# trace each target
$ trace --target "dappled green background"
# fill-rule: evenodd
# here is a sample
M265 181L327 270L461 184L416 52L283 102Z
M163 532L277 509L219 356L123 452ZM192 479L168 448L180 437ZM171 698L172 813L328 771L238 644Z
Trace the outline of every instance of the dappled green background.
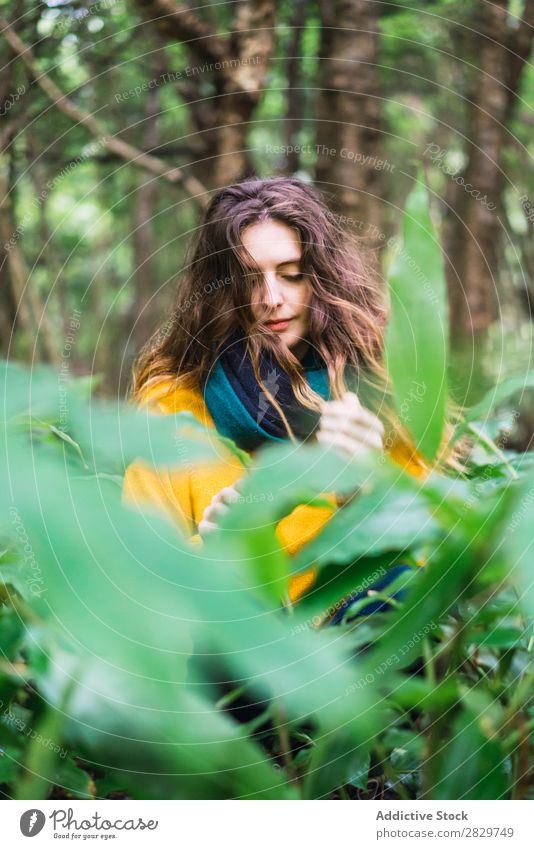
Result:
M201 217L201 197L167 176L174 166L209 191L248 174L294 173L315 183L346 222L347 229L373 251L379 277L390 259L384 243L400 230L400 213L421 164L432 193L432 212L443 236L457 371L453 387L459 400L476 398L490 382L528 361L531 338L530 303L534 263L530 201L534 196L531 162L534 76L531 63L532 5L518 0L488 4L485 0L375 3L279 2L200 5L192 15L170 15L164 3L117 0L36 3L19 0L0 3L4 22L33 53L32 68L20 58L13 40L0 39L3 141L0 165L6 202L2 206L2 349L5 355L30 361L61 361L70 316L75 309L82 313L69 363L74 373L98 372L103 394L125 393L133 358L169 310L190 237ZM126 160L106 143L110 137L151 155L166 177ZM38 84L46 77L79 113L74 115ZM468 196L459 178L473 186L479 199ZM82 121L87 114L100 124L96 129ZM5 250L13 233L17 244Z
M0 300L2 415L0 515L0 795L6 798L530 799L533 795L532 538L533 513L531 324L532 250L532 41L533 4L518 2L271 2L171 7L158 1L1 2ZM385 350L398 414L425 458L432 463L444 434L447 392L468 405L452 424L452 441L470 440L463 470L417 481L382 454L351 462L317 445L264 447L251 465L242 494L214 536L196 549L155 511L139 515L122 504L123 472L134 459L186 468L213 459L219 446L189 414L153 418L123 403L133 358L167 311L208 193L249 173L294 173L317 184L351 233L366 247L392 303ZM275 536L276 523L293 508L334 489L347 499L342 509L294 559L283 553ZM314 565L317 585L293 608L280 602L288 579ZM366 616L369 587L400 561L411 568L371 599L388 607ZM345 595L363 593L337 626L317 628ZM426 272L426 285L414 285L412 260ZM459 178L476 187L477 198L467 194Z

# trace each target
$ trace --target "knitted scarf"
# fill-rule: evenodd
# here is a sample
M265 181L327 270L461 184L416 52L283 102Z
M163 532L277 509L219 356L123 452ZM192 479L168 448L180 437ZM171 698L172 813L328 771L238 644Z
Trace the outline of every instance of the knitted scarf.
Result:
M236 334L228 342L204 381L203 388L204 399L217 430L222 435L230 438L243 450L253 450L267 441L284 441L288 438L286 428L280 415L256 380L251 359L246 349L246 341ZM304 407L295 398L288 375L269 352L264 352L260 358L259 372L265 386L281 407L295 435L303 441L317 430L320 414ZM330 397L327 370L322 358L310 346L302 361L307 380L312 389L327 401Z

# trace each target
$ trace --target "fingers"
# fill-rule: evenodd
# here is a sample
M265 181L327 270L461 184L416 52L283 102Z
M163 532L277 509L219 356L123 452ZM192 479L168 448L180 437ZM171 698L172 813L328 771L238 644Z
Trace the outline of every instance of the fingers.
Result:
M340 433L350 438L361 442L367 444L371 447L381 449L383 446L383 431L380 431L376 428L349 422L321 422L319 432L334 434Z
M215 521L228 512L229 504L234 503L239 497L239 493L232 487L226 487L214 496L212 500L204 512L203 519L211 522Z
M244 479L242 478L233 486L229 486L224 488L215 495L205 510L201 521L198 526L198 531L201 536L205 536L212 532L218 528L221 517L228 512L230 504L236 502L241 496L236 486L242 486Z
M218 528L221 517L228 512L229 508L226 504L221 501L214 503L214 498L205 510L201 521L198 526L198 530L201 536L204 536L212 532Z
M234 503L240 496L240 494L235 486L229 486L224 488L212 499L212 503L217 503L220 501L226 504Z
M361 405L357 396L353 393L346 393L341 401L333 401L325 403L321 417L321 426L337 428L341 427L345 428L345 424L347 423L374 429L383 435L385 431L382 423L378 417L369 410Z
M364 409L356 393L348 391L344 395L342 399L342 403L345 403L357 409Z
M385 429L379 418L369 410L362 406L358 398L354 393L349 392L344 395L342 400L338 401L327 402L324 406L317 435L317 440L324 445L336 446L342 453L351 456L355 456L367 450L383 450L383 440Z
M345 453L350 453L352 457L365 449L383 450L384 426L375 414L363 407L354 393L346 393L341 401L328 402L325 406L321 419L317 437L319 442L337 446Z
M201 537L205 537L217 529L218 526L215 523L207 521L206 519L202 519L198 526L198 532Z
M373 440L373 444L377 441L381 446L384 436L384 428L373 422L326 417L321 419L319 429L323 431L340 432L352 437L361 439L365 441Z
M354 446L353 454L359 453L359 447L364 449L383 450L383 440L381 435L375 431L364 429L352 428L345 430L337 428L321 428L317 433L317 440L324 444L329 443L333 444L337 441L343 442L346 446L350 445Z
M220 501L212 502L206 509L203 516L213 522L228 512L229 508L228 502Z

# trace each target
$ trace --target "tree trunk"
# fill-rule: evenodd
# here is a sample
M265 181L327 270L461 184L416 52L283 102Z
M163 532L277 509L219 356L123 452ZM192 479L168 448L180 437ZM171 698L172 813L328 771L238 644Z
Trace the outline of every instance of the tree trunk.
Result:
M525 18L519 27L511 28L508 22L508 0L496 0L492 3L480 2L478 12L478 24L473 30L480 57L480 65L475 84L476 88L468 114L467 162L464 171L449 181L446 201L449 214L445 222L444 235L450 303L451 337L458 342L483 333L498 316L498 281L502 252L502 230L505 217L502 206L504 182L502 152L508 136L507 125L517 93L526 59L530 54L534 21L534 3L526 3Z
M134 219L133 234L134 268L134 300L131 311L128 332L131 328L136 352L147 342L157 323L155 304L157 297L158 282L156 276L154 257L155 252L153 220L157 195L157 188L155 179L143 177L139 182L139 186L134 197L133 215ZM152 150L158 147L160 140L158 127L159 99L157 89L148 92L143 127L142 147L146 150Z
M357 227L359 234L369 237L371 244L378 243L382 227L382 175L380 154L382 117L377 73L379 33L378 28L379 4L361 0L320 0L321 40L319 55L319 76L320 94L317 107L317 159L316 174L320 187L333 193L333 206L338 213L354 220L351 227Z
M294 0L291 19L292 35L289 48L290 54L287 60L287 108L285 120L285 135L287 171L291 174L297 172L300 166L300 153L294 149L299 143L299 133L302 123L301 58L302 40L306 18L306 0Z
M12 356L13 336L15 330L17 310L17 305L13 296L8 263L8 256L3 237L4 227L0 224L0 348L2 356L5 358ZM2 197L0 197L0 217L4 216ZM2 178L0 176L0 193L5 191ZM7 229L9 232L9 223Z
M12 300L15 305L16 315L15 322L23 335L22 344L30 356L31 341L35 342L35 334L36 330L28 297L27 278L25 266L17 243L19 238L14 222L8 180L4 175L0 175L0 240L2 244L3 260L3 269L6 273L6 281L10 288ZM1 161L0 167L5 167Z
M268 65L274 49L275 25L277 6L276 0L239 0L228 36L218 34L211 28L211 24L194 10L170 0L136 0L136 4L144 19L157 30L166 41L175 40L185 43L193 59L191 67L198 70L190 73L185 85L180 79L176 84L178 93L187 100L193 125L204 148L199 153L200 163L190 163L187 170L202 179L204 185L214 189L228 185L244 177L252 171L247 142L249 123L262 95L267 75ZM215 83L215 95L207 103L199 87L208 78Z
M0 135L0 348L4 357L8 356L13 344L12 338L16 320L17 307L12 291L8 261L8 249L2 236L4 232L10 236L10 221L2 226L1 221L7 217L8 211L5 206L8 180L9 162L8 151L16 131L16 126L13 120L7 121L6 116L12 104L14 73L13 53L4 42L0 41L0 110L3 117Z
M39 294L29 274L19 242L23 235L18 233L12 207L11 196L8 181L0 175L0 236L5 254L13 298L16 303L20 329L25 332L29 346L34 345L32 360L35 355L35 346L41 346L44 361L59 365L59 353L55 335L51 326L48 315L43 305Z

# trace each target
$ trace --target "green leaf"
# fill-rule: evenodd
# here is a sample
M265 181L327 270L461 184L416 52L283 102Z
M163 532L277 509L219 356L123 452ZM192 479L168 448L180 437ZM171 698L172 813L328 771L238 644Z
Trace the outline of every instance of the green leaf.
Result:
M67 798L85 799L90 798L94 798L95 792L95 788L89 775L85 770L81 769L71 757L64 757L66 750L62 750L57 768L52 774L52 783L62 789L62 794Z
M68 390L61 384L60 376L48 367L39 366L30 371L18 365L0 361L0 380L4 397L2 417L9 422L11 431L27 432L41 427L44 434L52 434L75 452L85 467L91 462L99 471L122 472L134 460L141 459L153 465L180 466L196 463L220 461L221 442L213 430L202 425L191 412L163 416L154 414L146 408L136 409L128 404L115 404L93 400L88 405L87 382L69 379ZM228 449L240 454L239 449L228 444Z
M296 572L314 565L320 569L325 565L346 565L359 558L376 556L388 551L402 551L422 542L434 542L440 534L440 527L433 517L427 501L419 493L411 480L391 464L391 467L377 469L375 476L350 503L338 510L314 539L300 551L294 560L292 571Z
M276 524L300 505L334 507L323 496L327 491L349 492L371 477L375 463L365 458L360 462L349 462L338 453L317 445L285 445L267 446L257 452L250 472L244 480L240 490L240 499L230 506L227 514L221 518L219 531L206 539L205 554L216 558L223 550L225 557L237 564L244 564L240 568L243 584L260 589L271 602L279 603L286 593L290 562L275 536Z
M387 730L384 736L383 741L384 747L391 750L390 760L393 767L398 773L415 770L419 768L423 759L423 749L425 740L423 734L404 728L396 728L394 727Z
M388 552L378 557L370 558L363 558L342 567L338 565L325 565L319 569L313 588L299 601L293 612L293 628L295 632L319 627L323 619L333 617L342 606L344 601L352 598L359 593L366 591L386 574L387 570L396 565L401 560L399 552ZM419 571L415 567L410 576L411 581L418 578ZM409 559L404 554L401 561L409 563ZM374 614L371 618L373 622L377 621L378 614ZM357 633L360 634L362 630L360 625Z
M534 371L530 371L523 375L514 376L506 379L494 387L483 397L481 401L469 409L464 416L464 421L456 428L454 438L457 439L463 435L468 429L469 424L478 421L483 421L490 417L498 407L511 398L518 395L522 396L525 390L534 388Z
M320 742L312 751L309 769L304 793L305 798L320 799L327 797L335 790L349 783L362 789L366 789L370 762L370 742L363 745L357 745L347 730L343 729L332 735L322 738Z
M59 397L58 376L51 368L39 365L29 370L18 364L0 360L0 384L2 388L2 408L1 415L2 419L9 420L16 416L28 415L37 416L49 422L57 422L59 418Z
M24 636L24 624L19 614L11 610L3 610L0 616L0 658L5 659L14 659L15 653L18 651ZM0 576L3 574L0 569Z
M408 677L396 675L388 678L387 685L388 697L396 704L404 708L423 710L436 709L443 711L455 703L458 699L457 680L451 676L447 679L437 684L414 676Z
M220 461L220 446L216 433L201 424L191 412L165 415L157 415L145 409L135 410L127 405L117 406L102 402L93 402L90 409L73 399L69 411L69 433L79 446L84 458L101 471L123 471L133 461L141 459L153 466L165 465L169 467Z
M29 724L26 732L31 735L24 759L23 770L18 778L15 795L17 799L43 799L47 798L59 758L59 742L64 721L64 711L68 709L68 692L72 690L72 683L67 686L67 696L60 699L60 710L56 709L47 705L43 716L33 729Z
M440 749L434 757L436 761L429 786L425 798L446 800L455 799L500 799L505 797L508 789L508 780L505 767L505 754L498 740L489 734L485 721L485 711L467 708L462 710L453 723L449 739L442 742ZM490 704L490 699L486 696L486 701Z
M12 782L16 777L20 768L25 740L20 734L16 734L10 727L6 727L3 717L0 723L0 784ZM10 709L2 703L2 715Z
M504 649L516 647L527 644L526 632L516 627L497 627L490 630L481 632L476 632L469 637L469 642L475 645L486 648L490 647L495 648Z
M447 388L448 314L445 279L441 248L429 214L427 191L420 180L408 197L403 219L403 241L393 261L389 274L391 313L386 335L386 355L388 371L392 379L397 412L402 423L410 432L417 448L430 462L434 459L441 444L445 421Z
M49 424L61 425L61 410L68 387L68 398L76 403L89 401L91 389L98 384L100 378L96 375L79 377L69 377L67 381L62 380L62 375L49 366L38 364L29 369L17 363L0 360L0 382L3 400L0 417L8 421L14 418L37 417Z
M515 586L522 609L530 619L534 621L534 584L532 575L533 542L534 538L532 531L534 520L534 472L529 471L520 481L509 485L509 492L511 503L508 515L508 521L503 531L502 538L494 542L497 547L502 541L503 552Z
M88 468L79 445L69 436L69 434L54 426L55 425L50 425L50 431L74 450L80 460L85 468Z
M233 721L213 710L206 698L192 695L185 668L194 640L205 639L213 648L214 663L223 663L238 683L245 678L270 698L279 698L289 719L314 715L325 730L353 722L356 742L377 732L380 713L374 709L371 691L348 698L348 690L355 673L342 645L334 644L315 632L292 636L288 619L272 601L269 607L251 593L232 561L231 534L220 533L214 550L192 550L165 520L142 521L121 503L121 494L112 482L81 478L37 446L30 456L22 439L13 436L0 462L11 489L0 489L0 511L6 513L15 504L40 568L46 593L31 601L32 610L49 625L39 644L46 644L51 666L34 675L38 689L52 706L70 679L77 683L61 738L82 749L105 754L108 762L126 775L132 763L160 778L150 780L150 794L207 793L217 797L237 795L284 797L287 783ZM319 485L333 473L332 463L323 461ZM325 453L321 450L314 455L319 462Z

